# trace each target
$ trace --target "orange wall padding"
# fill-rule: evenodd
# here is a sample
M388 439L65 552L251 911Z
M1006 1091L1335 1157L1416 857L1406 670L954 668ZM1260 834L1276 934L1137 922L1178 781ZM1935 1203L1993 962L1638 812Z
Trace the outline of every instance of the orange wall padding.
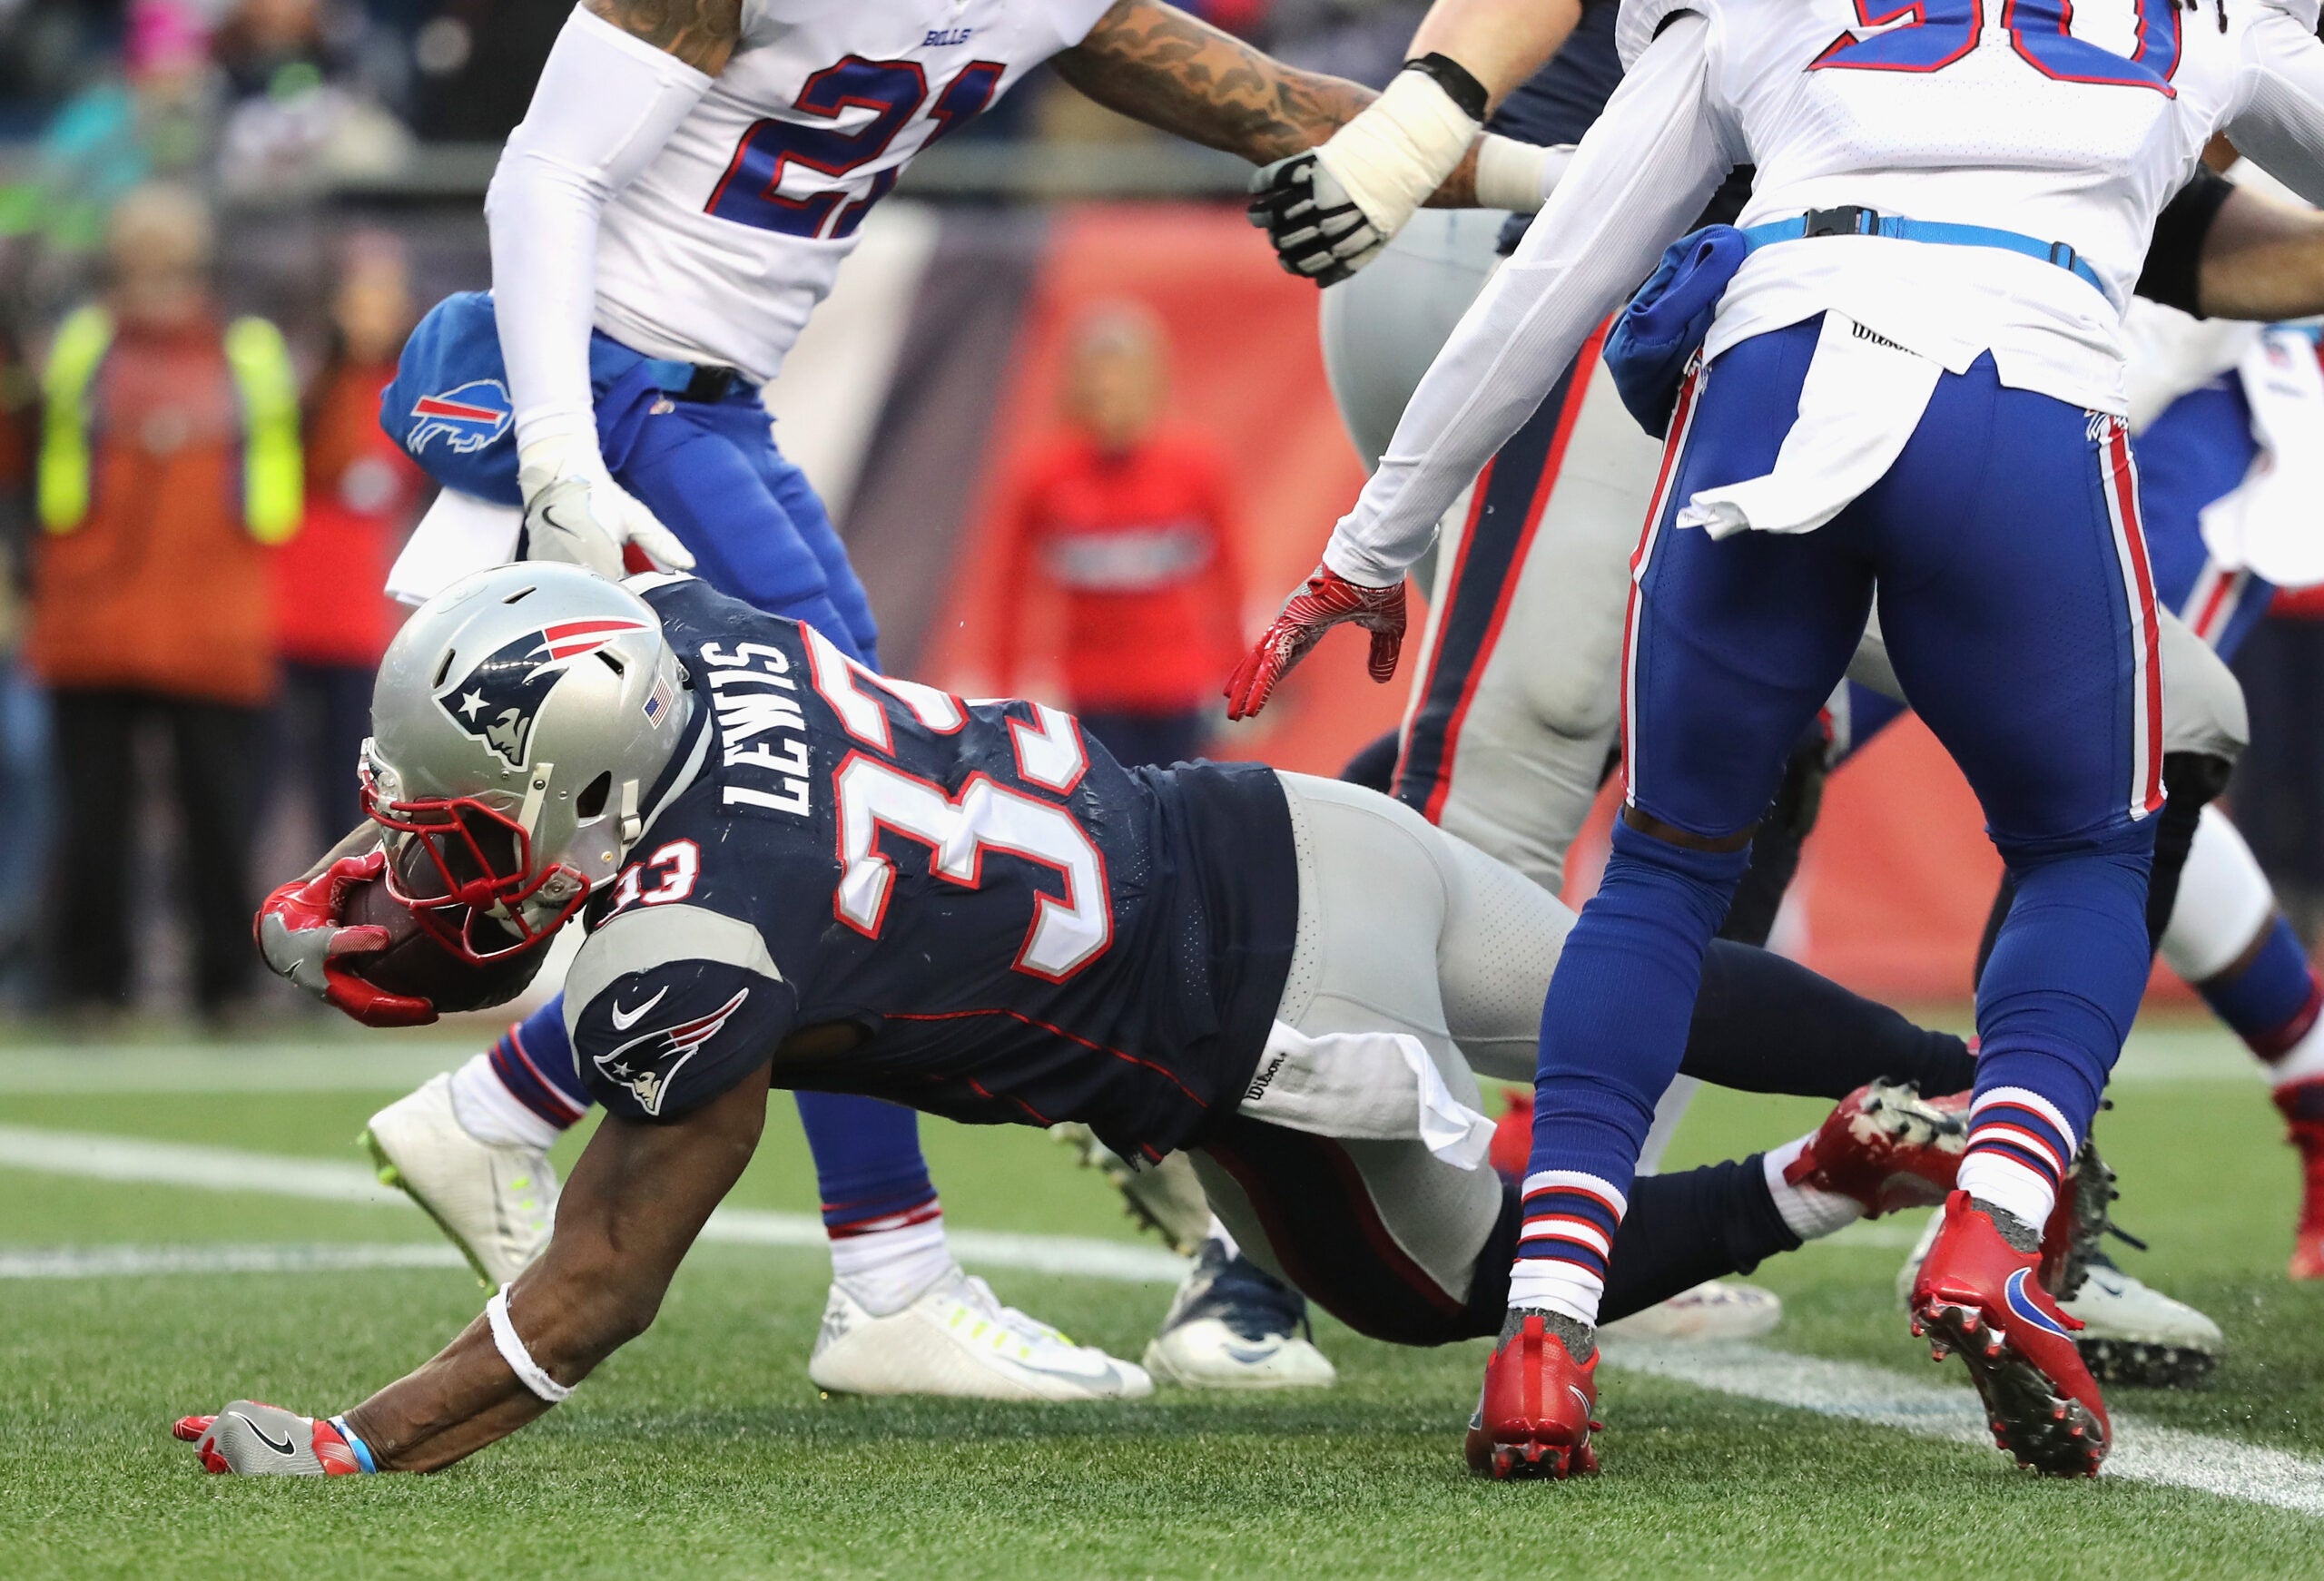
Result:
M1331 404L1317 342L1317 290L1283 273L1260 237L1236 210L1188 206L1089 207L1061 211L1020 332L1016 358L997 382L992 446L921 667L927 679L953 689L980 689L990 682L991 589L1000 572L993 516L999 480L1022 449L1053 428L1062 339L1076 318L1096 303L1130 298L1161 315L1171 335L1175 416L1207 431L1226 449L1240 486L1246 537L1241 555L1254 613L1271 610L1313 565L1334 520L1355 498L1364 475ZM1221 729L1211 756L1259 759L1303 771L1333 774L1358 747L1398 722L1404 685L1374 686L1363 673L1364 638L1338 631L1319 646L1256 722Z

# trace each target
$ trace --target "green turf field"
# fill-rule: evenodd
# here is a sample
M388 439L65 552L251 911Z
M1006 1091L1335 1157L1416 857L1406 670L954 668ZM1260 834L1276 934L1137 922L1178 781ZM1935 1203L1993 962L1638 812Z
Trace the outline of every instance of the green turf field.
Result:
M2156 1244L2128 1265L2217 1316L2233 1349L2213 1388L2196 1395L2115 1392L2123 1440L2170 1478L2046 1483L2015 1473L1997 1452L1755 1399L1764 1354L1705 1365L1745 1393L1713 1392L1633 1368L1604 1375L1607 1475L1576 1486L1475 1484L1461 1471L1457 1433L1473 1399L1483 1347L1403 1353L1317 1324L1344 1380L1334 1392L1226 1399L1172 1391L1119 1409L822 1400L803 1374L827 1272L817 1250L705 1245L683 1272L657 1325L538 1426L438 1477L306 1482L206 1478L167 1431L172 1418L246 1394L314 1412L341 1409L426 1356L479 1309L483 1294L465 1271L436 1265L219 1274L216 1260L317 1245L431 1258L432 1230L416 1211L360 1199L350 1141L370 1110L464 1046L338 1037L287 1051L0 1047L0 1576L2192 1576L2324 1575L2324 1292L2284 1281L2296 1175L2261 1087L2223 1035L2169 1026L2141 1034L2099 1137L2125 1177L2119 1218ZM1863 1227L1761 1270L1790 1311L1763 1349L1808 1360L1790 1371L1807 1390L1895 1380L1893 1419L1912 1423L1937 1384L1966 1398L1958 1363L1933 1369L1905 1332L1890 1285L1912 1223ZM930 1121L927 1141L954 1227L1130 1242L1108 1188L1037 1132L973 1132ZM1133 1359L1169 1296L1167 1284L986 1268L1005 1298ZM1743 1152L1804 1130L1818 1105L1706 1094L1672 1163ZM812 1184L794 1122L779 1122L735 1202L756 1211L811 1211ZM323 1163L255 1175L290 1189L211 1190L181 1179L205 1156L168 1150L185 1143ZM178 1272L91 1272L86 1254L106 1248L174 1249Z

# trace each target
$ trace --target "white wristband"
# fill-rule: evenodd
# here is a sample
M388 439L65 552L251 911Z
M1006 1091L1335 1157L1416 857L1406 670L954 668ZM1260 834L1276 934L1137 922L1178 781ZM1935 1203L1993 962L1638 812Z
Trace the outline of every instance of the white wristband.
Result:
M1479 141L1474 182L1476 206L1530 214L1539 211L1570 164L1574 150L1572 145L1535 146L1488 132Z
M515 1331L507 1308L507 1285L503 1285L489 1300L484 1311L497 1351L520 1381L536 1396L552 1406L569 1397L573 1389L556 1382L536 1362Z
M1335 178L1372 224L1386 237L1398 231L1460 162L1477 133L1479 123L1461 109L1439 83L1421 71L1399 72L1381 94L1316 151L1317 161Z

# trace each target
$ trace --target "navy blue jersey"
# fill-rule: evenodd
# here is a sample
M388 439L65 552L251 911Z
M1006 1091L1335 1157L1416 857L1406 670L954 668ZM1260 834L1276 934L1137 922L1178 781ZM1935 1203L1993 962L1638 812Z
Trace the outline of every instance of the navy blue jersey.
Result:
M1061 711L1024 702L969 704L931 688L887 679L850 660L812 628L758 612L687 578L643 587L689 673L695 714L672 768L646 800L647 829L620 875L591 903L588 937L567 978L566 1013L583 1079L611 1112L668 1121L706 1103L775 1058L775 1085L873 1095L970 1123L1085 1121L1118 1153L1157 1156L1195 1138L1214 1109L1230 1111L1255 1065L1279 1003L1296 928L1297 884L1288 810L1273 771L1251 764L1125 771Z
M1624 74L1614 42L1621 0L1584 0L1575 28L1554 55L1535 74L1514 89L1487 122L1487 129L1527 143L1543 146L1577 143L1600 116Z

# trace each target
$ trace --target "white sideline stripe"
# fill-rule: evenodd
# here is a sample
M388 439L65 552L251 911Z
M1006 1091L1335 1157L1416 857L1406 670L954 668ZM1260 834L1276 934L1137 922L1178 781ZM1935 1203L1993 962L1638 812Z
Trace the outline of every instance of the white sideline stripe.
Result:
M1972 1390L1915 1381L1884 1368L1796 1355L1749 1345L1609 1342L1603 1350L1608 1364L1718 1392L1897 1429L1920 1437L1979 1446L1990 1452L1991 1439L1983 1408ZM2324 1460L2114 1415L2115 1444L2104 1465L2104 1475L2194 1490L2313 1516L2324 1516Z
M402 1192L379 1183L370 1169L357 1163L275 1155L223 1147L0 1124L0 1166L81 1177L266 1194L369 1206L409 1207ZM1131 1282L1177 1284L1186 1270L1185 1261L1158 1249L1089 1238L958 1229L947 1235L951 1250L963 1262ZM714 1213L702 1235L704 1241L822 1250L828 1245L822 1220L811 1214L723 1207Z
M0 1281L12 1281L192 1274L321 1272L399 1268L467 1268L466 1262L453 1247L441 1242L404 1243L224 1244L123 1245L43 1248L0 1252Z

